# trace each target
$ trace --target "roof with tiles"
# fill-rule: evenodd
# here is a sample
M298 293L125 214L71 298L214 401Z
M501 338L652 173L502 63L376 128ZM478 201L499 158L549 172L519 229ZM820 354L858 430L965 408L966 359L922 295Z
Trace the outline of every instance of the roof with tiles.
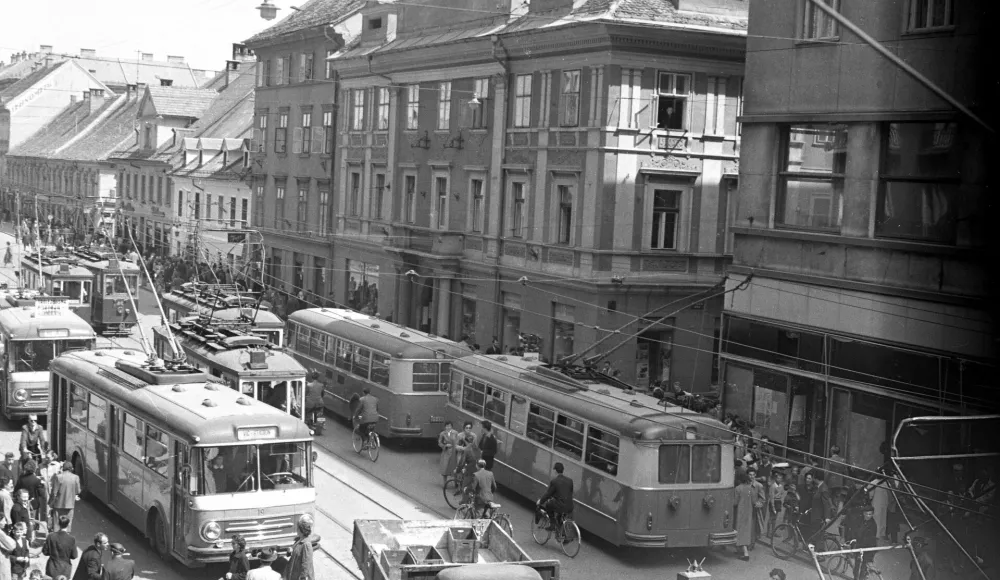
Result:
M366 0L310 0L301 6L299 10L293 11L280 21L246 40L244 44L259 44L286 34L319 26L334 23L355 12L366 4Z
M147 88L149 98L158 116L185 117L196 119L202 115L218 94L215 90L157 86L151 86Z
M216 72L193 69L187 64L178 62L169 62L94 56L90 57L72 56L84 69L92 72L98 79L112 87L123 87L129 84L145 84L151 86L159 86L164 79L171 80L174 87L199 88L212 81Z
M122 95L116 101L117 107L108 111L108 115L91 131L84 137L58 153L60 158L75 160L100 160L107 159L112 152L123 147L129 139L135 141L135 121L139 106L140 100Z
M64 63L58 63L51 66L41 66L0 91L0 102L6 102L33 86Z
M105 112L120 104L115 96L110 96L95 111L91 111L91 103L87 99L71 104L27 140L11 150L10 155L14 156L37 157L62 157L56 154L57 150L65 145L82 133L86 132L97 119Z
M690 26L697 26L713 28L720 28L745 31L747 27L747 17L745 13L742 17L728 15L677 10L676 0L623 0L609 12L612 20L641 20Z

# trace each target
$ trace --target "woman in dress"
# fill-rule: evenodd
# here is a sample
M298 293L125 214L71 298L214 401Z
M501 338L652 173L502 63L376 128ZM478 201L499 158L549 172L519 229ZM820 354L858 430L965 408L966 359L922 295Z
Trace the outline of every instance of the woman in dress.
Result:
M738 484L735 489L734 514L735 529L737 533L736 544L742 560L749 561L748 547L753 541L754 512L757 499L757 490L751 485L749 477L741 472L738 476Z
M439 461L439 471L446 483L449 476L455 472L456 464L455 458L458 441L458 432L453 428L453 423L449 421L444 424L444 428L439 435L438 444L441 449Z

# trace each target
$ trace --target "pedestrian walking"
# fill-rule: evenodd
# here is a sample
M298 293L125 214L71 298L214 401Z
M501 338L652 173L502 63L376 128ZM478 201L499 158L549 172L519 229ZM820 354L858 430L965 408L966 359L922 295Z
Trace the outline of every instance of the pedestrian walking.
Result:
M258 555L259 567L249 571L247 575L247 580L281 580L281 573L287 562L284 558L279 559L275 550L271 548L267 547L261 550Z
M455 472L456 464L456 452L459 434L455 430L451 421L447 421L444 425L444 428L438 438L438 444L441 450L439 461L439 472L442 476L445 482L447 482L448 477Z
M738 483L735 489L734 514L735 529L737 533L736 544L742 560L749 561L749 553L748 549L753 540L754 512L754 505L757 499L757 491L751 484L747 474L741 473L738 477Z
M94 538L93 545L90 546L82 553L72 580L105 580L104 575L104 571L106 564L110 562L111 556L109 549L110 545L109 540L107 535L103 533L97 533Z
M232 537L231 543L232 545L232 551L229 557L229 570L225 575L225 580L246 580L249 569L249 561L246 552L246 542L243 536L237 534Z
M4 258L4 266L12 266L13 259L11 243L8 240L6 247Z
M30 559L34 556L33 551L30 546L30 541L27 535L27 526L22 522L18 522L13 529L14 548L10 552L9 558L12 580L25 580L30 566Z
M44 572L51 578L56 578L61 575L68 577L72 572L72 561L80 556L75 538L68 533L69 520L68 516L63 515L58 518L59 531L52 533L48 535L42 548L42 554L49 557Z
M13 481L9 478L4 476L0 476L0 511L0 530L6 531L12 523L11 518L11 511L14 506L14 497L13 499L14 486Z
M32 459L24 464L22 475L15 486L15 490L24 490L28 493L33 509L37 510L39 515L47 514L47 505L46 488L40 477L36 473L37 469L37 465Z
M125 559L126 551L125 547L119 543L112 543L109 547L111 555L111 559L105 564L104 575L104 580L132 580L134 577L134 571L135 563L131 560Z
M288 562L282 574L282 580L316 580L313 564L313 549L312 545L313 539L312 534L313 520L311 516L307 514L299 518L297 526L297 534L295 542L292 547Z
M31 526L32 518L32 508L27 490L21 489L16 492L16 501L11 510L10 520L11 526L15 526L19 523L24 523L27 527L28 533L32 530Z
M51 506L54 513L54 518L61 522L64 516L67 520L67 532L70 532L76 503L79 499L82 490L79 477L73 471L73 464L68 461L62 463L60 472L52 477L51 484Z
M479 442L479 446L482 453L482 458L486 463L486 469L492 471L495 457L498 447L498 441L496 436L493 431L492 423L486 420L481 423L483 431L482 437ZM488 408L494 399L491 398L486 404Z
M20 474L19 466L15 460L15 456L13 452L6 452L3 462L0 462L0 478L6 477L10 479L11 481L16 482Z

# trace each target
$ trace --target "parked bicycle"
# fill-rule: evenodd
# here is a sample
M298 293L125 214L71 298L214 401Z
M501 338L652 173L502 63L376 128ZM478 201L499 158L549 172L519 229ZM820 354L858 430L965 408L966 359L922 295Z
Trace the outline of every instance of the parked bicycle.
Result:
M582 537L578 526L569 515L558 514L553 525L551 517L546 510L538 508L532 522L532 536L535 542L540 545L545 545L554 533L563 552L569 557L574 557L578 554L582 544Z
M808 514L808 510L801 514L794 512L789 515L789 520L775 527L771 540L772 551L775 556L783 560L787 560L799 551L807 552L809 543L803 535L799 523L801 517ZM812 542L818 551L831 551L840 549L840 543L833 537L824 533L822 538L817 538Z
M366 451L371 461L375 462L379 456L380 444L380 440L378 434L376 433L373 425L369 425L367 436L361 433L360 427L355 420L355 426L352 433L352 439L353 447L356 453L361 454Z
M482 518L480 518L480 513L475 504L475 496L467 487L462 502L458 507L455 514L454 519L458 520L471 519L489 519L497 523L509 536L513 537L513 527L511 519L508 514L499 512L501 504L489 501Z
M826 557L823 566L826 573L833 577L837 576L851 580L854 580L854 570L858 558L862 557L862 554L852 553L854 554L837 554ZM872 579L883 580L882 572L876 568L873 561L864 564L859 580L867 580ZM845 550L854 548L855 540L849 542L837 541L837 546L834 550Z

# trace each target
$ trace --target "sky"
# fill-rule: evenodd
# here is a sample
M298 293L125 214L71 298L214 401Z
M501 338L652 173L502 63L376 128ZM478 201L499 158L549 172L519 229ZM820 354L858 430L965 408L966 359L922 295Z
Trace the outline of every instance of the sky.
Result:
M279 8L278 19L269 22L261 19L256 8L262 0L171 0L167 2L148 0L0 0L0 61L9 62L11 52L37 52L40 45L52 45L54 52L76 55L81 48L96 49L98 56L137 58L137 51L153 53L156 60L166 60L167 55L183 56L193 68L222 70L227 59L231 58L231 44L245 39L275 23L291 12L289 5L296 5L296 0L271 0Z

